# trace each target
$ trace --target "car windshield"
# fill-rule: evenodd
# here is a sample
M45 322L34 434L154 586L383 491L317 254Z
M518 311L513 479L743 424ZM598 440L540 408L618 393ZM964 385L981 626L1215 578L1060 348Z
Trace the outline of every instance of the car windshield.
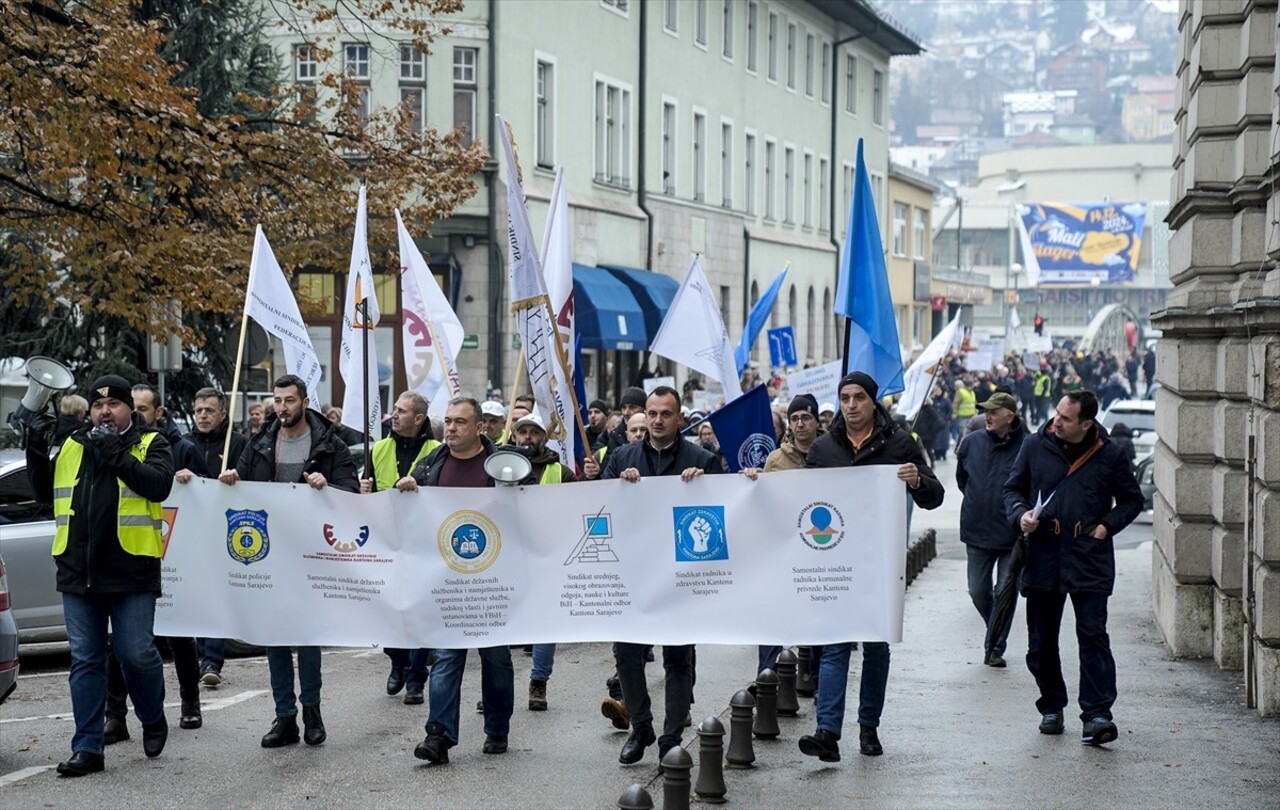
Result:
M1113 429L1116 425L1122 423L1135 432L1155 431L1155 416L1154 411L1118 408L1107 412L1100 421L1109 430Z

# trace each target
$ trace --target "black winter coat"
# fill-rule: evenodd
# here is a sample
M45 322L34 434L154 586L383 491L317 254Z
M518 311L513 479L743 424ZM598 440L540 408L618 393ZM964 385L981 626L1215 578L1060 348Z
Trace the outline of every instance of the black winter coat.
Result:
M1026 434L1020 417L1002 439L984 428L970 433L962 440L956 451L956 480L964 497L960 518L960 538L963 543L976 548L1004 551L1012 549L1020 533L1006 521L1004 512L1003 489Z
M718 474L724 472L723 460L699 445L678 437L671 446L660 450L654 449L648 440L634 442L617 448L608 454L606 463L601 475L602 480L617 479L625 469L634 467L640 471L641 477L679 475L686 469L693 467L701 468L707 474Z
M175 471L185 469L189 470L199 477L206 478L212 477L201 454L192 442L183 437L174 424L167 419L157 423L156 427L165 437L169 441L173 463Z
M432 487L437 486L440 473L450 453L450 448L443 443L416 464L410 474L420 486ZM498 448L487 436L482 433L480 439L483 449L483 454L486 458L494 453ZM537 479L531 474L520 483L524 485L536 483ZM496 485L495 479L489 478L486 486L492 487Z
M135 413L132 426L122 435L121 451L112 458L99 458L88 438L89 423L64 441L79 443L85 447L77 485L74 490L67 546L63 553L55 557L58 592L81 594L161 593L161 558L132 555L122 549L116 530L119 490L117 479L140 496L154 502L164 502L172 488L174 472L169 443L162 433L158 433L149 445L144 461L138 461L128 451L146 433L157 433L143 424ZM54 465L46 447L37 441L29 444L26 455L28 476L35 498L42 503L52 503Z
M202 457L205 465L212 477L217 477L222 471L223 454L225 445L226 434L229 429L229 419L224 419L221 425L210 433L202 433L197 430L184 435L195 447ZM249 442L248 436L233 431L228 456L228 466L235 466Z
M310 428L311 447L303 469L303 475L318 472L324 476L328 486L350 492L359 492L359 485L352 457L348 448L334 433L332 424L320 413L309 409L303 412ZM273 413L265 421L261 430L247 445L236 466L240 479L248 481L273 482L276 474L275 452L280 423L277 415ZM287 483L305 483L301 474L297 481Z
M1071 467L1052 427L1056 419L1051 419L1024 442L1003 491L1006 518L1011 526L1018 527L1023 514L1034 506L1038 495L1049 500L1041 514L1037 530L1029 538L1026 563L1020 582L1023 593L1029 590L1112 593L1115 576L1113 537L1132 522L1144 507L1144 498L1123 451L1098 424L1094 440L1099 448L1080 466L1078 474L1059 488ZM1107 539L1098 540L1088 535L1099 523L1107 528Z
M935 509L944 502L945 489L928 464L918 442L906 431L898 427L877 405L875 430L859 451L855 451L847 436L843 414L838 411L827 432L816 439L806 458L806 468L826 468L871 465L899 465L910 462L916 465L920 476L920 486L915 489L906 488L916 505L924 509Z

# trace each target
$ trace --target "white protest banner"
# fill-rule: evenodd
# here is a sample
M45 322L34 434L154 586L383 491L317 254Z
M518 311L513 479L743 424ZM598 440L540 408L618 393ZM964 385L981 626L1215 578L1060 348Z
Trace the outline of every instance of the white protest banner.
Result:
M675 388L676 382L674 376L661 376L643 379L642 383L646 394L650 394L656 388L660 386L666 386Z
M895 412L909 420L914 419L933 388L936 377L935 368L950 353L959 348L961 338L960 315L958 311L952 321L940 332L933 339L922 353L904 373L904 389Z
M1031 335L1027 341L1027 349L1030 352L1043 353L1051 352L1053 348L1051 336L1045 335Z
M762 475L756 482L741 476L655 477L632 483L617 480L557 486L440 489L360 495L299 485L241 482L232 487L202 478L175 487L166 508L166 553L155 625L157 635L241 638L256 644L457 648L543 642L625 641L661 644L817 644L848 640L900 641L905 577L903 486L892 465Z
M788 374L786 378L787 386L792 397L807 393L812 394L820 404L827 403L838 404L838 384L841 377L842 362L838 360Z

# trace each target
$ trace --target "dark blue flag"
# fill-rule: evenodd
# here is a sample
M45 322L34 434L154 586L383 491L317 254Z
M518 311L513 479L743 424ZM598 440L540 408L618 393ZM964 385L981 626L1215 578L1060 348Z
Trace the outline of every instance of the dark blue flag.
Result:
M731 473L735 473L746 467L762 468L769 453L776 449L775 431L766 385L760 384L708 416Z

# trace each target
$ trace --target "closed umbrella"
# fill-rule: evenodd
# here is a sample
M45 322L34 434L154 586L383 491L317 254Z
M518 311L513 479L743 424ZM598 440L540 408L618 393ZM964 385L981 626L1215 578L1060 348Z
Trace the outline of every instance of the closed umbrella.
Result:
M1028 539L1026 534L1022 534L1015 543L1011 555L1009 565L1009 575L1000 590L996 593L994 602L988 623L984 649L993 650L997 640L1007 636L1012 624L1018 593L1018 582L1020 573L1025 566Z

